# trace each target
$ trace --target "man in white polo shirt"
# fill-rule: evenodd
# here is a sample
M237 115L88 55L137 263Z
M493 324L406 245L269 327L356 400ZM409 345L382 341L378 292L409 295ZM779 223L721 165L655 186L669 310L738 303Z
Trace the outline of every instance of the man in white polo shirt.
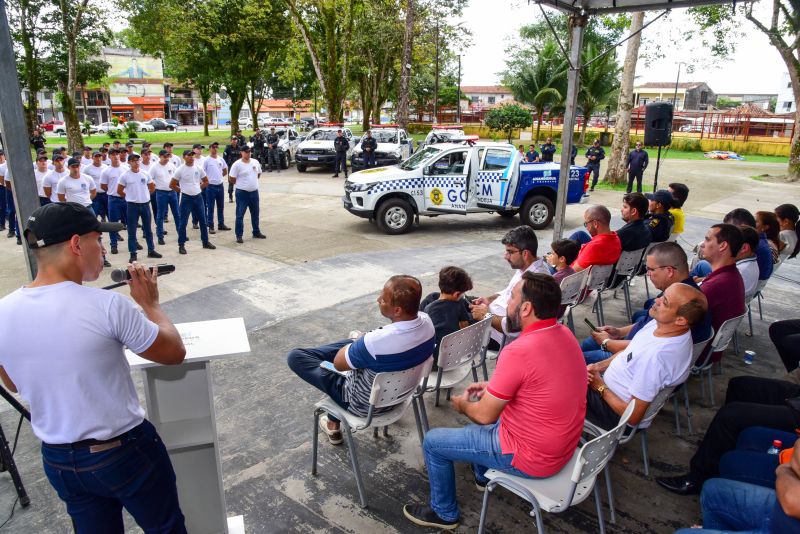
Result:
M178 236L179 254L187 254L185 244L187 240L186 229L190 214L197 218L200 224L201 237L203 249L217 249L209 240L207 227L205 223L205 208L201 191L209 184L205 173L201 167L195 165L194 154L192 150L185 150L183 154L184 158L184 164L178 168L170 183L171 188L176 192L181 194L180 203L180 214L178 228Z
M59 180L70 173L64 166L64 157L59 154L54 154L52 159L53 169L43 178L43 193L49 198L50 202L58 202L57 187Z
M162 258L162 255L155 250L152 231L150 201L150 193L155 190L155 185L151 176L140 169L140 156L134 152L128 156L129 169L121 175L118 181L118 194L125 199L127 205L128 235L128 245L130 256L130 263L137 261L136 235L137 225L140 219L148 251L147 258Z
M241 150L241 158L232 165L229 172L229 181L235 185L236 210L235 231L237 243L243 243L244 225L243 221L245 212L250 210L253 237L259 239L266 239L265 235L259 229L259 215L260 211L258 185L258 180L261 170L260 162L250 158L250 147L245 145Z
M49 196L44 193L44 179L51 171L47 168L48 162L47 154L42 154L38 154L35 162L34 173L35 180L37 184L37 194L38 192L40 207L50 202Z
M116 149L112 149L108 151L111 164L101 172L100 188L108 193L108 220L111 222L121 222L125 225L127 218L127 207L124 199L119 196L117 187L119 178L123 172L127 170L127 165L123 166L120 162L120 150ZM111 247L111 254L118 254L117 242L125 240L116 232L112 231L110 234Z
M106 168L102 163L102 154L99 152L94 152L90 160L90 164L86 165L81 168L82 173L91 177L95 183L97 191L92 203L92 208L96 215L100 216L101 221L106 221L108 212L108 200L107 193L101 189L101 177L102 171Z
M157 208L156 217L156 233L159 245L165 245L164 236L168 233L164 228L164 222L167 220L168 210L171 210L177 234L180 220L178 206L178 194L171 187L171 183L177 169L170 163L171 155L166 149L162 149L159 153L159 161L151 166L150 172L155 184L155 191Z
M84 146L82 155L80 163L81 163L81 166L87 166L92 164L92 149L88 146Z
M38 261L37 279L0 300L0 339L5 340L0 355L0 377L8 389L19 394L30 406L32 431L41 442L44 473L66 506L76 532L124 533L125 528L121 511L124 505L144 532L185 533L184 518L179 506L175 473L165 446L140 405L124 350L125 346L143 358L164 365L181 364L186 352L178 331L159 305L156 273L140 265L129 266L131 300L117 292L88 287L81 284L97 280L102 268L101 232L122 229L119 223L100 223L88 209L74 203L52 203L36 209L28 220L24 238ZM48 335L31 335L31 324L48 324Z
M96 193L96 187L92 178L82 173L80 167L80 161L75 158L71 158L68 162L68 175L60 179L57 185L57 193L59 202L74 202L91 209L93 199Z
M163 144L163 149L169 153L169 158L170 162L176 170L183 164L181 157L173 153L173 145L170 141Z
M219 143L214 141L209 147L210 155L202 160L202 166L207 176L209 184L204 191L206 206L207 222L210 234L214 234L214 208L216 204L218 229L221 231L229 231L231 227L227 227L224 223L224 199L225 195L224 178L228 173L228 167L225 161L218 151Z

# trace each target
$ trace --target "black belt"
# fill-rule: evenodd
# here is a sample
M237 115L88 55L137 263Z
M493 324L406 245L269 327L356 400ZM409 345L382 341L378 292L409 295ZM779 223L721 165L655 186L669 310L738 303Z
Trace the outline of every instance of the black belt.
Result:
M76 450L89 448L91 452L100 452L118 447L130 441L141 434L143 422L126 432L115 437L106 440L88 439L66 444L53 444L45 443L44 445L51 448Z

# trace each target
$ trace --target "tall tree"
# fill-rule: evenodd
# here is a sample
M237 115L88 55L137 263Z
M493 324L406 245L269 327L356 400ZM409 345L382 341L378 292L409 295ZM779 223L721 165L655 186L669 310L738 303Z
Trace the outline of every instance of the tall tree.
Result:
M732 29L736 28L738 22L734 16L737 11L757 29L765 35L782 59L788 71L794 96L796 109L800 109L800 3L796 0L772 0L770 4L753 2L731 8L726 5L697 7L689 10L700 30L712 32L711 50L714 55L725 56L735 51L736 41L729 38ZM794 126L787 172L787 178L792 181L800 181L800 112L796 112L794 118Z
M579 140L579 144L584 144L587 126L590 119L597 110L614 101L619 87L619 71L613 50L604 54L605 50L599 50L597 44L589 42L584 49L582 61L583 66L580 78L580 86L578 94L578 104L581 108L583 122Z
M626 54L624 62L617 106L616 121L611 151L604 180L613 184L625 183L627 181L626 160L630 144L631 111L633 107L633 91L636 69L641 41L641 31L644 20L644 12L634 12L631 17L631 26L630 30L633 35L627 42Z

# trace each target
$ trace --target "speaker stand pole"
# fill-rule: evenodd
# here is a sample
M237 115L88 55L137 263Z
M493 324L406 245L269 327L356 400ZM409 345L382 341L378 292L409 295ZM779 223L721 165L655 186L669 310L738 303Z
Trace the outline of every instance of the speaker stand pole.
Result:
M659 145L658 148L657 160L655 173L654 180L653 192L657 191L658 177L660 163L661 153L661 145Z

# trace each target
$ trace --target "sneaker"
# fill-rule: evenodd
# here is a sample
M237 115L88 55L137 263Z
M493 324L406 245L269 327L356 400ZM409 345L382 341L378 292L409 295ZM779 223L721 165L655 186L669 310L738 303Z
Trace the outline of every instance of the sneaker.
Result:
M340 429L329 429L329 423L330 421L327 415L320 416L319 423L320 429L326 434L331 444L335 445L339 445L343 443L343 439L342 434Z
M252 237L259 239L266 239L267 237L267 236L260 232L252 235L254 236Z
M104 267L110 267L112 266L110 262L108 260L104 259L103 263Z
M218 226L218 230L223 231L230 231L231 229L231 228L223 224L221 224Z
M165 230L163 233L163 235L168 235L168 231Z
M216 234L216 232L214 228L213 227L209 227L208 229L208 233L211 234Z
M188 253L183 245L179 245L178 252L179 250L179 254L185 255Z
M475 475L474 480L476 489L482 492L484 492L488 483L488 479L487 481L482 481L476 476ZM473 470L473 474L474 476L474 472Z
M0 225L0 231L4 231L6 230L6 226L4 225Z
M430 527L447 530L455 530L459 525L457 521L446 521L440 518L429 506L422 504L408 504L403 507L403 513L408 520L420 526Z
M120 235L117 240L120 242L124 242L125 240L122 235Z
M111 254L118 254L118 248L115 246L111 246L110 250L111 252Z
M192 229L199 229L199 225L197 223L193 223L192 227L194 228Z
M158 259L163 258L163 255L154 250L150 250L152 251L148 251L147 256L149 258L153 258Z
M213 250L216 249L216 246L209 242L205 242L204 244L203 242L202 248L207 249Z
M233 203L235 201L231 198L229 198L229 203Z
M337 174L332 175L333 178L337 178L340 176Z
M16 243L17 245L21 245L22 244L21 239L22 238L17 238Z
M165 241L164 241L163 237L159 237L161 238L158 238L158 244L162 246L165 245Z
M14 238L15 236L15 232L13 230L9 230L7 234L7 238Z
M236 242L240 244L244 243L244 242L242 237L237 237L236 240Z
M139 251L143 250L143 246L141 244L137 243L136 244L136 250Z
M135 253L131 253L129 259L129 263L132 263L138 261L137 254Z

